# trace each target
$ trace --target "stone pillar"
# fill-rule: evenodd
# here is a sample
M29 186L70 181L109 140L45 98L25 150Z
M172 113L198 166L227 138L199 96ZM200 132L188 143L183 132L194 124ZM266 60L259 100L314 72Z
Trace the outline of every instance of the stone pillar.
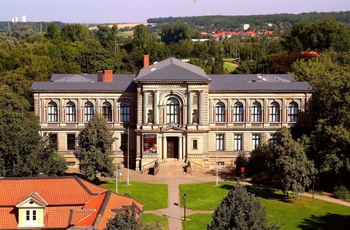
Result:
M147 93L146 91L142 91L143 95L141 96L143 96L142 105L142 111L143 109L142 116L143 119L142 120L143 122L141 123L146 124L147 124L147 106L146 108L147 104Z
M286 99L283 99L282 102L281 111L282 115L282 119L281 122L283 123L287 122L286 115L286 111L287 107L286 102L287 104Z
M178 159L182 159L183 157L183 147L182 149L183 146L182 137L179 137L179 145L178 143L179 147L178 145L179 150L179 154Z
M246 115L245 119L247 123L251 123L250 114L251 114L250 99L247 99L246 102L245 109L246 113L244 114L246 114L245 117Z
M197 93L199 93L198 96L198 106L199 104L198 109L198 124L202 124L202 105L203 91L201 90Z
M182 159L185 159L187 157L186 144L186 140L185 136L180 137L182 138L182 147L181 145L182 149Z
M159 117L158 113L159 115L158 106L158 92L159 91L155 90L153 92L153 124L159 124Z
M136 171L140 171L141 167L141 160L142 160L141 156L142 146L141 144L142 140L142 136L138 134L136 136L136 160L135 165L136 163L135 169Z
M162 142L163 145L161 146L163 146L162 159L166 160L167 158L166 153L167 155L167 143L166 138L163 134L162 139L163 144Z
M192 110L192 105L191 100L192 102L192 92L190 91L188 91L187 96L188 94L187 101L188 111L187 111L188 113L187 118L187 122L188 124L192 124L193 123L192 116L193 111Z

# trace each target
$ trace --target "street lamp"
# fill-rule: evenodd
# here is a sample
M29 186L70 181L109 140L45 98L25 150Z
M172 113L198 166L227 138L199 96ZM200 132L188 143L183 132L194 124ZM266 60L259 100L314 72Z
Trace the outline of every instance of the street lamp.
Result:
M184 221L186 221L186 193L183 194L184 206Z

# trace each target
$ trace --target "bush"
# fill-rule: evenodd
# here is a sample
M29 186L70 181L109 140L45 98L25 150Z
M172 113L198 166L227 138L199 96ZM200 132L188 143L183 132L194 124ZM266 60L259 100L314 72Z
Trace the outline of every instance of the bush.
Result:
M236 169L236 175L238 176L242 176L241 173L241 169L242 167L246 167L248 165L248 161L244 154L240 153L238 157L237 157L235 161Z
M343 185L339 185L341 186L336 186L334 189L334 196L339 199L343 199L345 200L350 198L350 193L348 189Z

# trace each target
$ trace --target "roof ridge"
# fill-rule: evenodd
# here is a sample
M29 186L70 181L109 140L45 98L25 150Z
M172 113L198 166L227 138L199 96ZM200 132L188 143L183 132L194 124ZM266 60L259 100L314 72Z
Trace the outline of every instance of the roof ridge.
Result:
M98 228L98 226L105 210L111 196L112 192L109 190L105 191L106 195L103 201L99 211L93 224L94 227Z

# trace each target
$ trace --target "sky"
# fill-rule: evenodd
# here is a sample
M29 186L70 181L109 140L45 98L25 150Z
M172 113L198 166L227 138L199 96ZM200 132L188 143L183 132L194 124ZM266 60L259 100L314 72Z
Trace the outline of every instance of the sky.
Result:
M206 15L228 15L232 16L243 15L254 15L269 14L315 12L350 11L350 0L0 0L0 21L11 21L12 17L17 17L21 22L21 15L26 15L27 21L43 21L47 22L56 21L61 21L67 23L145 23L149 18L166 17L203 16Z

